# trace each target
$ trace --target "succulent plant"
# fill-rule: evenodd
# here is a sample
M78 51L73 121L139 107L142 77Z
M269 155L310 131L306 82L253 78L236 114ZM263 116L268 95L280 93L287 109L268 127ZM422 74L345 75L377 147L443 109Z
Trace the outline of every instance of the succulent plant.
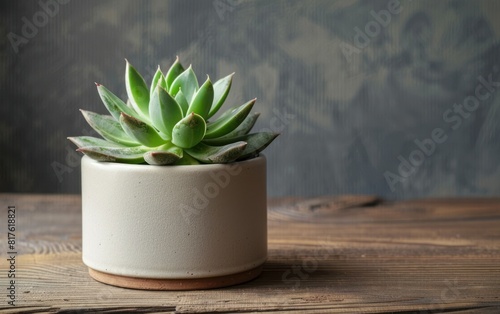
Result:
M125 82L128 99L127 104L101 84L96 83L99 96L111 115L103 115L88 111L80 110L89 124L104 139L88 136L68 137L78 148L77 150L98 161L159 165L185 165L205 163L226 163L255 157L275 139L278 134L268 132L250 133L259 115L258 113L250 113L256 99L251 100L244 104L230 109L214 118L226 99L232 84L233 73L219 80L213 84L208 76L205 82L200 86L191 65L185 70L177 58L164 76L159 66L149 88L140 73L126 60Z

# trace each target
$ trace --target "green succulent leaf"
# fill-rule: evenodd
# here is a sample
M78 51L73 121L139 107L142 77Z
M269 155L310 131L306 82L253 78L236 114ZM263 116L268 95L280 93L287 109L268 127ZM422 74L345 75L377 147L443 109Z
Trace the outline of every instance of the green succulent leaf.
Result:
M84 117L91 127L105 139L109 141L121 144L128 146L136 146L139 144L136 142L125 133L119 122L115 120L112 116L108 115L102 115L92 112L84 110L81 110Z
M256 156L268 146L277 136L278 138L279 133L263 132L259 132L261 133L256 133L244 135L233 139L235 141L243 141L247 142L247 146L243 151L238 159L241 160L251 158Z
M130 98L129 100L128 98L126 103L127 107L128 107L135 112L135 110L131 102L130 103Z
M200 162L192 157L188 154L184 154L182 158L175 162L174 165L197 165L201 164Z
M164 78L163 74L160 68L160 66L158 66L158 68L152 80L152 82L150 88L150 99L151 97L151 96L154 92L157 86L163 82L163 84L166 84Z
M77 151L81 152L94 159L98 161L116 162L137 164L144 163L144 159L143 154L147 152L147 148L141 147L109 147L91 146L77 149Z
M170 87L175 79L183 72L185 71L185 70L179 61L180 60L177 56L175 61L169 69L165 77L166 89L170 91Z
M118 121L120 116L121 112L124 112L134 117L139 118L136 112L121 100L121 99L111 92L104 86L100 84L96 83L97 89L101 99L103 103L112 116Z
M257 154L268 146L279 134L270 132L262 132L256 133L248 134L231 138L220 138L209 140L205 140L201 143L207 144L213 146L221 146L236 142L242 141L247 142L247 145L241 156L237 159L243 159L253 155Z
M247 143L243 141L239 141L237 142L222 146L212 146L202 143L200 143L192 148L185 150L189 155L203 163L227 163L232 162L239 158L247 145Z
M161 79L158 85L164 89L168 91L168 89L165 79L164 81L164 77L162 76L163 79Z
M187 115L193 112L198 114L206 120L214 97L214 89L212 84L208 76L207 79L204 83L194 95L186 114Z
M213 101L208 115L207 119L211 117L216 114L223 104L226 99L229 92L232 84L232 79L235 73L233 73L219 80L213 85L214 93Z
M122 113L120 117L120 123L125 133L142 145L150 147L154 147L159 146L165 143L165 140L150 126L146 123L129 115Z
M175 78L175 79L169 87L169 92L174 98L181 89L188 103L191 103L193 96L199 87L197 79L191 65L190 67Z
M140 114L143 118L147 118L149 110L148 109L150 97L150 92L143 78L131 64L126 60L126 71L125 80L127 93L130 101L136 112Z
M207 130L205 136L206 139L211 139L223 136L229 133L238 127L246 118L250 112L256 100L254 99L237 108L230 110L222 115L215 121L207 124Z
M237 159L240 160L246 159L257 155L269 145L279 134L275 133L267 132L261 132L257 133L243 135L234 137L228 137L220 138L209 140L205 140L201 143L206 144L213 146L220 146L227 145L231 143L238 142L242 141L248 144Z
M78 148L94 146L107 147L127 147L127 146L120 144L112 142L107 141L102 139L90 136L81 136L77 137L68 137L69 140L75 144Z
M260 113L250 113L245 119L237 128L225 135L214 139L208 139L204 141L208 144L212 144L217 145L219 144L213 144L217 142L215 141L221 140L225 140L230 138L234 138L240 136L248 134L251 130L255 124L257 120L260 115Z
M164 150L160 147L156 150L150 151L145 153L143 157L146 162L151 165L169 165L175 163L183 157L183 149L174 146Z
M247 142L247 146L238 159L239 160L247 159L258 155L262 151L279 135L278 133L264 132L249 134L233 139L236 140L242 140Z
M176 102L177 102L182 109L183 113L183 116L185 116L189 106L189 104L186 99L181 89L179 91L175 97Z
M172 143L182 148L190 148L194 146L200 142L203 138L205 134L206 130L206 124L204 119L199 115L195 113L192 113L187 116L178 122L174 127L172 133Z
M175 125L183 118L183 113L181 108L175 100L168 93L163 87L157 86L152 96L149 109L149 115L152 123L155 127L169 138L171 138L172 134L172 130Z
M103 103L111 115L103 115L88 111L81 110L89 125L101 135L103 139L90 136L67 137L79 148L77 150L97 160L130 163L147 163L153 165L191 165L203 163L227 163L254 157L274 140L278 134L264 132L249 134L259 116L259 113L249 114L256 100L254 99L240 106L229 109L210 122L207 121L216 115L226 100L232 84L233 73L212 83L209 78L200 86L191 65L185 70L177 58L164 76L159 65L149 87L139 72L126 60L125 82L128 98L126 103L102 85L96 83L97 89Z

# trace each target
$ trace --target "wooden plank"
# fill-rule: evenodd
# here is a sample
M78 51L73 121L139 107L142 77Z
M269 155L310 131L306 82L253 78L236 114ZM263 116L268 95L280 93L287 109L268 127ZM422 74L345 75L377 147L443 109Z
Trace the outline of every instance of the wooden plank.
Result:
M17 305L15 309L7 304L5 293L0 294L0 310L5 313L24 311L34 313L89 309L105 313L134 311L166 313L227 312L260 312L369 313L402 312L433 313L444 310L459 313L500 313L500 199L422 200L399 202L384 202L372 196L345 196L310 199L288 198L269 201L269 259L261 276L252 282L228 288L202 291L167 292L163 291L139 291L103 285L90 279L81 260L81 238L80 197L72 195L30 195L0 194L0 276L1 290L6 291L7 251L5 210L8 205L16 205L17 213L19 255L17 257Z

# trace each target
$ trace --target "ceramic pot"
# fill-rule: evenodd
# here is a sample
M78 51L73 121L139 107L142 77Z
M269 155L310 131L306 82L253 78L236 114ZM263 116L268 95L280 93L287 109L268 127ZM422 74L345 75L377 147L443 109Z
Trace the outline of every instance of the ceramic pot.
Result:
M96 280L118 286L141 289L172 290L206 289L242 283L258 276L267 256L266 158L261 155L249 160L228 164L173 166L134 165L117 163L98 162L86 156L82 157L82 249L83 261L89 268L90 275Z

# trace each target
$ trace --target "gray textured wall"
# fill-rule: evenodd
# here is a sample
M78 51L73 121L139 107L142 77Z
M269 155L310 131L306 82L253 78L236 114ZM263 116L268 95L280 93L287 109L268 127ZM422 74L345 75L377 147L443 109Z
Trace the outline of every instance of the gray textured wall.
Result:
M500 6L497 1L403 1L399 4L393 1L239 1L227 0L185 1L61 0L11 1L0 2L0 91L2 100L0 110L0 192L79 192L79 161L66 137L90 132L78 108L104 112L94 86L96 80L124 97L124 58L128 59L149 79L159 63L165 70L177 54L185 64L192 63L197 73L219 77L235 71L236 75L229 102L239 103L257 96L256 111L263 113L255 129L270 128L283 133L268 150L269 195L312 195L350 193L373 193L392 199L409 197L500 194L500 122L499 70Z

